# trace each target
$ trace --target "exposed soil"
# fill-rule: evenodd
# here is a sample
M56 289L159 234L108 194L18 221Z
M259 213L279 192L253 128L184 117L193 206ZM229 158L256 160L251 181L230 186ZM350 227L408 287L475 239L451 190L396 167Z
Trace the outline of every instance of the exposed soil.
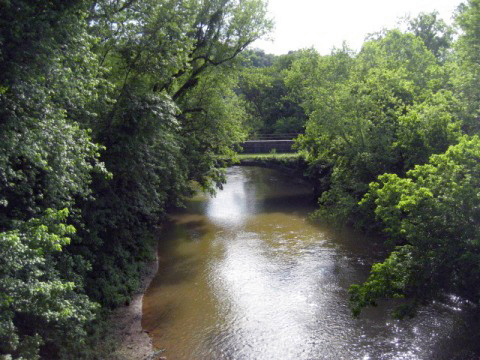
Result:
M148 265L145 272L142 277L142 285L136 294L132 298L131 303L127 306L120 307L114 310L110 317L111 329L111 336L116 345L115 351L106 360L165 360L166 358L162 356L163 350L154 350L151 339L147 333L143 330L141 325L142 315L142 306L143 296L145 291L158 270L158 258L156 257L155 261Z

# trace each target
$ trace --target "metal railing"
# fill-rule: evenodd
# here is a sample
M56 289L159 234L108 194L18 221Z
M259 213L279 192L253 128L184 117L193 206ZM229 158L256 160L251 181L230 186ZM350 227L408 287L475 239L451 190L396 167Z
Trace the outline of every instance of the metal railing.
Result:
M252 134L249 138L248 140L292 140L297 137L301 133L282 133L280 134Z

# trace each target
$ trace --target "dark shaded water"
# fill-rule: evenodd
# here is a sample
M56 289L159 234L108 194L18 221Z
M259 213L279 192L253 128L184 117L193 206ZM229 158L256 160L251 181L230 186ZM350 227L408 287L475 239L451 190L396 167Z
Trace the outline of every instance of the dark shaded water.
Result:
M352 318L348 303L348 286L365 280L371 263L382 259L382 249L372 240L348 231L339 232L307 222L307 215L312 209L310 189L301 181L269 169L241 167L233 167L228 170L228 182L216 197L201 195L193 199L186 210L173 216L172 223L163 234L159 250L160 264L158 273L145 294L142 324L152 337L155 348L166 348L165 356L169 359L247 359L251 360L296 359L480 359L480 328L472 310L453 297L448 304L432 304L421 309L417 317L402 321L392 320L389 315L393 304L387 303L364 312L359 319Z

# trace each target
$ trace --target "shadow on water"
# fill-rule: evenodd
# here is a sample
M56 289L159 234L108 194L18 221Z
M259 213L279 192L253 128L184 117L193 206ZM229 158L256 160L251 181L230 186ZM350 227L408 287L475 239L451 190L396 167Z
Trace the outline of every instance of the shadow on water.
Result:
M185 244L199 242L209 231L206 221L202 219L197 220L193 219L181 223L181 225L175 224L172 220L165 225L162 231L163 236L158 246L158 252L159 270L161 270L162 276L157 276L153 279L149 288L155 288L167 285L174 285L182 282L191 280L202 265L202 259L194 252L187 252L175 251L180 241Z
M197 289L198 277L206 266L205 253L209 251L203 240L211 231L211 226L205 220L195 215L175 216L162 228L162 236L158 248L159 271L152 281L144 296L143 307L142 327L155 339L163 339L164 330L171 327L183 317L189 319L189 312L208 303L206 296L197 296ZM207 294L207 291L199 291L203 294Z
M156 328L163 327L174 322L178 308L172 300L171 302L164 304L160 310L150 311L144 311L143 316L149 321L143 321L143 329L149 333L154 332Z

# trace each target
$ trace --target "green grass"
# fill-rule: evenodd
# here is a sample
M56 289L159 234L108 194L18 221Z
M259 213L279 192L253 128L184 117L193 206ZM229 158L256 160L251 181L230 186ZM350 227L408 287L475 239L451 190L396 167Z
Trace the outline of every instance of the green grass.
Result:
M296 173L300 176L303 176L308 167L308 164L303 153L265 153L261 154L237 154L234 159L223 158L218 160L223 160L223 165L226 166L240 165L249 166L257 166L269 168L274 168L289 172L290 173Z

